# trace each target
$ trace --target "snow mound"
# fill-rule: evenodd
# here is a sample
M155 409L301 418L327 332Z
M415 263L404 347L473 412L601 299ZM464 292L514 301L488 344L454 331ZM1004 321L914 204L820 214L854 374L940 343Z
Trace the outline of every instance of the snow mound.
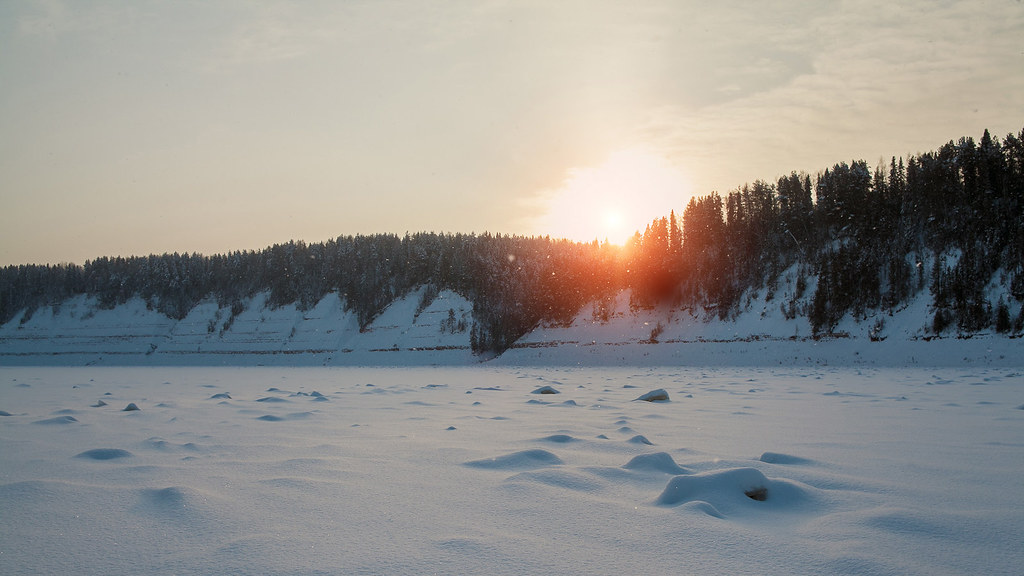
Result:
M90 459L95 460L110 460L130 457L134 455L126 450L114 448L98 448L82 452L76 455L76 458Z
M562 464L563 462L559 457L548 451L540 449L532 449L512 453L488 459L477 460L466 462L464 465L477 468L503 470L529 469Z
M554 388L546 385L536 389L530 393L534 394L559 394L560 392Z
M538 483L552 487L590 494L604 490L605 484L593 476L581 472L556 468L533 471L523 472L511 477L507 481L511 483Z
M144 488L139 491L138 501L133 511L140 515L179 522L193 529L200 525L210 512L210 497L196 489L180 486L172 486L164 488Z
M798 506L810 498L807 490L794 482L767 478L760 470L747 467L706 472L694 475L677 476L671 479L654 503L661 506L676 506L693 502L703 502L710 506L717 514L710 515L723 517L729 514L761 507L774 510L785 510Z
M764 452L759 459L761 462L774 464L787 465L810 464L814 462L808 459L787 454L771 452Z
M666 390L662 389L657 389L646 393L635 399L635 401L660 402L669 402L669 396Z
M555 434L537 439L540 441L555 443L569 443L574 442L579 440L571 435L563 434Z
M628 440L629 443L645 445L653 445L653 443L643 435L636 435Z
M121 411L127 412L134 411L138 411L141 409L134 403L130 403Z
M656 452L658 453L645 454L639 455L631 459L623 468L636 471L657 472L665 473L675 475L681 475L691 473L687 469L680 467L668 453L664 452Z
M49 425L61 425L75 423L79 421L74 417L69 415L65 415L47 419L35 421L34 424Z
M147 448L159 450L166 451L171 449L171 445L165 440L161 438L157 437L151 437L143 442L142 445Z
M288 400L283 398L277 397L263 397L256 400L256 402L267 403L284 403L289 402Z
M299 420L311 417L314 414L311 412L300 412L296 413L291 413L284 416L273 415L269 414L258 417L257 420L273 422L276 422L292 420Z

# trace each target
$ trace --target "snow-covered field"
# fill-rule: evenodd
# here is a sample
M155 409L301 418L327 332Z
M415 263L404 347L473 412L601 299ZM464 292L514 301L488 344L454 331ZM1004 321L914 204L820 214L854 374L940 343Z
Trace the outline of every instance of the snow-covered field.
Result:
M11 574L1020 574L1024 563L1024 370L1004 367L938 368L580 368L479 366L463 368L104 368L0 367L0 573ZM670 396L666 403L634 400L660 388ZM546 385L559 394L535 394Z

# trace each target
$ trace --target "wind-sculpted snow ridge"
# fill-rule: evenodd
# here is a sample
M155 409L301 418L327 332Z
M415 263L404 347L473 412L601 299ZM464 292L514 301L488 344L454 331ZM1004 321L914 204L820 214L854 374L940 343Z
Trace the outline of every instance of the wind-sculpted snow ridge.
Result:
M478 468L504 470L528 469L563 464L562 460L557 456L549 451L538 449L531 449L498 456L491 458L466 462L467 466Z
M59 416L52 418L40 420L34 422L35 424L48 425L63 425L75 423L79 423L78 419L73 416L69 415L65 415L63 416Z
M0 368L0 402L8 415L0 419L0 549L4 574L350 574L494 573L499 574L867 574L1015 574L1023 563L1024 507L1015 488L1024 472L1020 454L1024 410L1020 410L1024 371L1015 369L741 368L485 368ZM635 402L639 392L662 389L673 402ZM540 384L558 386L558 402L531 393ZM128 414L119 409L131 401L144 408Z

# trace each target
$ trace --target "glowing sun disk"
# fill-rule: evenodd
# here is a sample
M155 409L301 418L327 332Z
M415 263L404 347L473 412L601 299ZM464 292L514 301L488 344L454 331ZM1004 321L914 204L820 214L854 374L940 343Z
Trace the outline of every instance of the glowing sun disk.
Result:
M674 208L680 213L690 195L688 182L680 170L663 157L642 149L627 149L612 154L602 163L595 166L570 169L560 188L548 192L546 211L535 223L535 233L579 241L606 240L616 244L624 244L635 231L642 231L653 219L668 215Z

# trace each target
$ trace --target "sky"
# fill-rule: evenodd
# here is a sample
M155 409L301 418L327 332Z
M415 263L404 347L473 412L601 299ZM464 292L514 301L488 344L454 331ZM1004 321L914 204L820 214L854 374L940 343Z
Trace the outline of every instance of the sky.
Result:
M758 179L772 181L795 170L814 174L840 161L865 159L870 165L935 149L953 138L1018 133L1024 128L1024 4L1019 0L675 1L232 1L203 2L0 0L0 264L81 262L102 256L254 250L291 240L317 242L343 235L426 231L534 235L620 242L652 220L682 210L691 196L726 192Z

